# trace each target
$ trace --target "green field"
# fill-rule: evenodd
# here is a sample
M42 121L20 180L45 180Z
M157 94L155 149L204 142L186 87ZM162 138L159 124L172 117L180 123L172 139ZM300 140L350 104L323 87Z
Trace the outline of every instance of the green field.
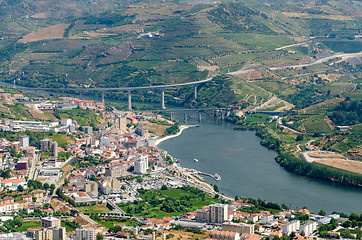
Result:
M361 51L362 47L362 41L360 40L351 40L347 41L337 40L326 40L322 42L326 45L326 46L330 48L334 51L337 52L352 53L356 53Z
M132 203L122 204L118 204L122 209L132 216L153 217L157 218L169 216L175 216L199 209L205 206L218 202L218 200L210 197L200 190L194 188L188 187L182 187L184 188L164 190L147 191L139 196L145 201L143 202Z
M100 121L99 122L99 117L95 112L95 111L89 109L73 108L75 109L67 110L57 111L53 114L59 119L71 119L76 120L79 125L83 126L91 126L95 127L99 125Z
M29 221L27 222L23 222L22 226L16 229L17 231L22 232L27 231L28 228L32 228L39 227L41 226L41 222L39 221Z
M270 115L261 113L256 113L254 114L248 115L246 119L246 122L249 123L264 123L269 119Z
M249 33L224 33L219 35L225 38L233 41L239 44L248 46L248 49L273 49L287 45L291 45L291 44L295 43L292 39L287 36L282 36L268 35Z

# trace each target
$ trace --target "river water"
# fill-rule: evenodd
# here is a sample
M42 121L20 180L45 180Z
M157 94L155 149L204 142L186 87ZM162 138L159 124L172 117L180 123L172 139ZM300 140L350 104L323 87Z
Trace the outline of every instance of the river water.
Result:
M334 211L350 214L351 212L362 213L362 190L354 188L316 180L294 174L286 171L274 160L276 153L260 145L260 138L256 137L254 131L235 131L233 124L222 122L203 116L202 123L197 127L187 129L179 136L160 143L159 147L168 151L171 156L180 160L181 166L194 169L213 174L218 173L222 179L218 182L205 177L206 182L218 184L220 192L232 197L237 196L253 197L285 204L292 207L301 208L305 206L310 210L315 213L322 209L330 213ZM194 118L187 124L197 124ZM195 163L194 158L200 160Z

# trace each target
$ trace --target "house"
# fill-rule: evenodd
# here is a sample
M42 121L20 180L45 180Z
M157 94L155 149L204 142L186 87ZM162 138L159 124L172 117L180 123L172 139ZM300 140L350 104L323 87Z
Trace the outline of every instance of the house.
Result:
M11 190L17 190L18 186L22 186L25 190L27 187L27 181L26 183L25 178L8 178L10 179L5 179L1 181L0 182L0 188L2 189L7 188Z
M331 236L336 237L340 237L340 232L330 231L328 231L328 234Z
M241 240L258 240L262 238L262 236L257 234L243 234L240 236Z
M269 237L271 239L272 239L277 236L278 237L280 238L284 235L280 232L270 232Z
M310 213L308 209L300 209L298 212L302 214L306 214L309 215Z
M236 232L234 232L224 231L214 230L212 234L212 238L222 240L239 240L240 238L240 234Z
M20 204L16 202L14 202L12 203L1 204L0 207L0 213L5 213L17 210L20 208Z

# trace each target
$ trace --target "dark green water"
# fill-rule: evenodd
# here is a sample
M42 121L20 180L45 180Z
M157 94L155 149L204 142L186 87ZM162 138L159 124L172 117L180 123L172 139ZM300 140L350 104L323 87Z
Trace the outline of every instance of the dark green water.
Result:
M181 136L162 142L159 147L166 150L174 157L180 160L181 166L195 169L212 174L217 173L221 176L222 180L217 182L209 178L205 180L211 183L217 183L221 193L234 197L235 195L259 198L280 203L285 203L294 207L301 207L305 206L312 211L317 212L321 209L326 210L328 214L333 211L344 212L348 214L351 212L362 213L362 190L321 181L316 180L290 173L283 169L279 164L274 161L275 152L267 149L260 145L260 140L253 131L235 131L232 124L216 122L204 115L203 120L199 127L185 129ZM198 123L194 121L188 124L193 124ZM200 161L194 162L195 158Z

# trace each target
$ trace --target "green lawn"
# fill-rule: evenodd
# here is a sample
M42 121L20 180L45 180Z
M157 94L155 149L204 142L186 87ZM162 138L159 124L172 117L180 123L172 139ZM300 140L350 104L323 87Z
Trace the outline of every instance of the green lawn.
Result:
M256 113L248 116L247 115L246 122L250 123L253 122L259 122L263 123L267 121L267 120L270 116L271 115L260 113Z
M68 225L63 221L61 221L61 227L65 227L66 228L66 232L76 231L74 230L76 229Z
M122 204L118 205L129 214L133 216L146 217L150 218L153 217L157 218L169 216L175 216L199 209L205 206L218 202L218 200L210 197L203 192L197 189L189 187L184 187L184 188L164 190L147 191L139 196L145 201L141 202Z
M27 231L28 228L32 228L39 227L41 226L41 222L39 221L31 221L27 222L23 222L22 226L21 227L16 229L18 232L22 232Z

